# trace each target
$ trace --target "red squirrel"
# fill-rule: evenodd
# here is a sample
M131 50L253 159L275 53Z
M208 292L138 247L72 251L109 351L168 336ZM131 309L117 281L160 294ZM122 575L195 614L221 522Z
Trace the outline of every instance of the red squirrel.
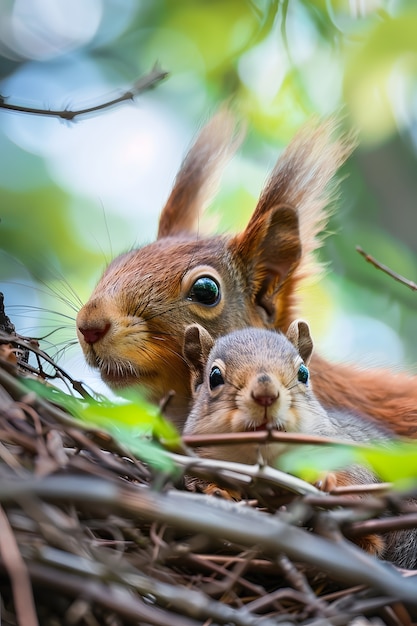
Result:
M309 369L313 349L313 345L308 324L300 319L290 324L286 334L259 328L246 328L234 331L215 340L199 323L188 326L185 331L183 352L192 373L193 405L184 426L184 435L205 435L215 433L236 433L270 429L285 432L300 433L356 442L382 442L392 439L392 433L348 410L325 410L315 397L314 388L318 378L311 380ZM388 559L403 567L417 567L416 544L417 530L391 532L383 536L369 535L360 538L357 543L369 553ZM239 444L200 447L197 451L199 456L234 462L257 463L261 454L263 461L273 467L281 455L288 450L288 445L280 443L256 444ZM376 483L378 479L366 466L352 465L321 477L319 484L321 489L328 490L341 486ZM214 484L202 482L202 491L208 494L238 499L235 492L230 493Z
M279 158L261 194L252 216L243 232L233 235L202 236L198 230L199 214L212 190L212 183L219 168L236 146L231 116L223 111L215 116L202 131L183 162L168 200L160 215L157 241L116 257L107 267L88 301L79 311L76 322L78 338L88 363L99 369L102 379L115 391L137 386L152 402L159 403L172 389L175 393L166 406L166 414L180 429L186 419L191 402L190 372L182 354L184 331L189 324L200 323L214 339L233 330L252 326L286 331L297 314L297 294L299 283L320 271L313 254L320 244L319 235L326 225L327 207L332 197L332 181L335 173L349 155L353 147L349 139L337 137L334 121L307 124L295 137ZM401 436L417 436L417 387L415 379L404 373L394 374L387 370L363 370L352 365L331 363L314 353L310 368L316 380L316 395L323 406L350 409L383 424Z

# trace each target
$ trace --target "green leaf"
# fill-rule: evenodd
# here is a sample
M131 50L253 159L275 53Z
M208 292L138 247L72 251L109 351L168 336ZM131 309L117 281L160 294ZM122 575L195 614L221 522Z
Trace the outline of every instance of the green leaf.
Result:
M310 482L315 482L322 473L339 470L354 464L362 465L370 468L378 477L381 481L392 482L395 488L402 489L409 487L409 483L417 478L417 442L394 441L387 444L378 444L365 447L351 445L309 446L297 446L279 458L279 468L285 471L296 475Z
M398 441L392 443L387 447L376 446L369 448L357 450L358 460L369 464L382 480L397 483L397 486L402 486L403 481L407 481L417 478L417 443L413 442L408 442Z
M278 463L280 469L289 473L294 474L307 481L313 483L325 472L341 469L356 462L357 454L357 448L350 446L337 445L325 446L312 446L309 444L294 447L279 458Z
M93 399L79 399L69 395L55 388L47 386L36 381L30 380L25 383L29 388L40 396L61 406L74 417L84 423L104 430L133 454L156 469L173 474L176 470L175 465L167 456L162 448L161 444L170 449L178 447L181 442L180 436L173 425L162 417L157 408L136 397L134 401L130 400L118 403L107 401L97 401Z

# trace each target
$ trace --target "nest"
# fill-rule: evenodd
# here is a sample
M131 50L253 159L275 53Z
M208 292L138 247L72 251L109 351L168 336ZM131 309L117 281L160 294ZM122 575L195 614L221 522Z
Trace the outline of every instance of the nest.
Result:
M393 498L389 491L356 500L343 493L324 495L269 468L240 466L226 467L194 457L190 446L199 442L189 440L167 454L178 470L175 475L152 468L104 430L84 423L24 384L30 378L49 383L54 376L65 379L79 397L88 395L82 384L70 378L34 341L17 336L9 319L0 310L0 584L2 625L98 625L119 626L131 624L169 626L234 625L238 626L304 624L316 626L372 623L389 625L412 624L417 618L417 580L409 573L369 556L348 539L383 529L381 515L388 511L392 518ZM219 483L220 491L245 486L247 498L237 502L198 493L202 481ZM395 508L401 512L401 502L395 501Z

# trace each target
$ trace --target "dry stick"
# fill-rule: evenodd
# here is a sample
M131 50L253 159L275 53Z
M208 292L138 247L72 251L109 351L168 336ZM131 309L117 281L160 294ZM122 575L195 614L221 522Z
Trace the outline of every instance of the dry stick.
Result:
M200 626L201 622L189 619L183 616L178 616L173 613L154 606L148 605L121 585L111 585L93 579L89 580L77 574L73 574L52 568L40 563L30 562L28 568L32 578L40 584L49 586L55 589L60 589L67 595L86 598L126 619L131 623L145 623L154 626L165 626L169 624L173 626Z
M0 505L0 553L11 581L18 626L39 626L37 618L34 600L29 575L18 548L17 542L6 515L3 508Z
M185 561L186 565L191 564L195 565L199 570L203 569L207 570L209 574L214 575L221 576L226 580L230 574L228 567L232 564L237 563L241 563L247 566L248 560L247 558L232 556L228 555L224 556L201 554L194 554L188 553L183 558ZM249 580L242 577L237 581L241 587L253 595L260 595L262 592L262 588ZM211 583L212 585L216 584L216 589L223 590L224 582L220 581L216 581L216 583ZM264 562L271 566L270 561L263 561L251 559L250 564L254 564L258 567L258 562Z
M347 530L349 537L355 537L369 534L370 533L383 533L405 529L413 529L417 528L417 513L412 514L405 514L398 516L382 519L361 521L348 523Z
M279 516L268 516L256 510L244 508L235 503L197 494L178 492L157 493L147 488L139 488L128 485L110 484L102 480L83 477L63 476L50 476L40 479L4 481L0 485L0 501L9 502L35 496L54 502L71 502L77 506L82 504L108 506L123 513L149 521L158 521L179 529L183 532L200 533L236 544L249 547L257 546L272 558L282 553L295 560L307 563L325 571L335 579L349 583L364 584L391 597L417 606L417 580L403 577L390 566L374 559L347 541L332 542L293 526Z
M314 444L327 446L332 445L338 445L348 447L369 448L369 445L363 444L359 442L355 442L315 435L311 435L300 433L280 432L272 430L266 430L262 431L254 431L240 432L231 434L227 433L218 433L199 435L184 435L182 438L185 444L190 447L197 447L213 445L228 445L231 443L256 443L263 444L275 442L295 444Z
M328 608L326 604L319 598L315 594L303 573L297 569L293 563L283 553L277 557L277 562L282 571L283 574L294 589L305 596L305 603L308 607L310 612L313 611L324 616L331 616L335 613Z
M35 345L35 340L17 335L8 335L0 330L0 342L4 342L11 343L17 346L23 346L26 350L31 352L41 358L55 368L55 369L62 377L70 382L74 390L78 392L82 397L92 399L92 397L84 388L81 382L75 380L46 353ZM39 374L36 369L25 363L20 365L31 373L35 373ZM6 369L11 369L10 364L8 368L7 362L3 364ZM52 378L54 376L44 374L44 377Z
M240 611L214 600L209 599L206 595L199 591L159 581L129 568L125 571L113 567L111 571L104 563L92 563L87 558L74 557L55 549L47 548L40 551L44 565L52 566L61 570L80 577L80 587L93 583L100 584L104 579L110 590L120 585L125 585L138 591L141 596L153 596L164 606L172 607L181 615L200 620L210 617L220 624L232 623L238 626L255 626L258 622L258 618L244 611ZM262 626L273 626L274 623L268 620L262 620Z
M173 460L177 466L181 467L183 470L199 477L207 478L209 472L216 472L218 476L234 480L246 486L251 482L257 481L277 487L284 487L294 493L301 495L310 494L322 499L327 495L318 489L313 485L295 476L291 475L269 466L250 465L213 459L207 459L199 457L188 457L171 453L166 454Z
M4 387L15 401L30 401L31 405L39 411L44 413L53 419L59 424L66 427L75 428L97 437L101 442L105 442L110 450L115 452L123 456L130 456L130 452L127 449L104 430L90 424L81 422L63 410L32 392L17 378L1 367L4 364L0 358L0 386Z
M155 66L151 72L137 80L133 85L131 90L127 91L118 97L100 104L75 111L65 110L40 109L12 104L7 103L4 96L0 96L0 108L17 112L31 114L58 117L72 122L76 116L84 115L97 112L104 109L112 107L125 101L131 101L136 96L154 87L169 74Z
M373 257L365 252L360 246L356 246L357 252L363 256L368 263L372 264L376 268L382 271L388 275L395 280L406 286L412 290L417 292L417 284L409 280L397 273L392 270L387 266L383 264L378 261Z

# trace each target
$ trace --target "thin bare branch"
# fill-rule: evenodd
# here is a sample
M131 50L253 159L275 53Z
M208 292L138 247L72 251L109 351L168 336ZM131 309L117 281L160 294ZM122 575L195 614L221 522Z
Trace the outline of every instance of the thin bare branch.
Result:
M78 116L96 113L127 101L131 101L140 94L153 88L160 82L167 77L168 73L155 66L148 74L135 81L131 89L112 99L96 105L73 111L67 109L63 110L44 109L22 106L6 102L7 98L0 95L0 109L29 114L54 117L58 117L67 121L72 121Z
M324 496L324 493L311 484L297 477L269 466L251 465L241 463L229 462L192 456L190 457L174 454L167 453L172 460L186 472L204 478L222 477L226 479L233 480L243 488L248 487L248 485L256 482L272 486L276 488L283 488L293 493L301 495L311 494L320 498Z
M186 445L193 448L197 447L215 445L245 444L250 443L264 444L274 442L296 444L310 444L327 446L331 445L335 445L364 448L370 448L365 444L333 438L315 435L310 435L299 433L282 432L270 429L272 430L231 433L218 433L199 435L184 435L183 440Z
M35 608L31 584L27 569L24 563L21 555L13 532L3 508L0 505L0 555L5 565L5 568L11 580L16 612L19 624L30 626L39 626Z
M390 268L377 260L372 256L366 253L360 246L356 246L357 252L363 256L365 260L371 264L376 268L382 271L398 282L399 282L414 291L417 291L417 284L410 280L395 272Z

